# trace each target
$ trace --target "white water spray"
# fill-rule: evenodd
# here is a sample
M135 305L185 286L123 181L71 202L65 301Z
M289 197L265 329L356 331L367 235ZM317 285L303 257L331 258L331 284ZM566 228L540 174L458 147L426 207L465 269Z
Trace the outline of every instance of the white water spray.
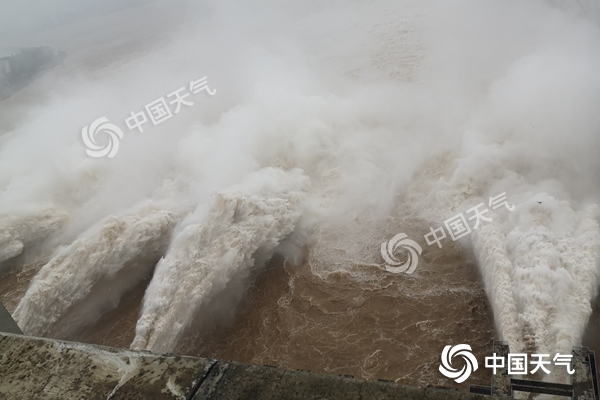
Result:
M171 46L152 55L98 72L98 82L69 81L71 88L34 111L20 127L0 141L0 245L0 260L10 259L64 228L65 216L46 217L37 212L15 216L15 204L51 204L68 214L67 233L53 238L64 245L37 275L15 314L27 334L44 334L106 277L155 246L165 256L158 264L144 299L133 348L172 351L186 328L218 291L234 290L291 234L298 240L293 251L307 244L311 255L327 262L329 270L379 262L380 232L391 232L406 209L425 226L441 225L445 219L504 191L517 210L494 210L494 220L462 240L468 253L473 243L501 336L516 350L535 347L538 351L566 351L580 340L598 284L599 234L596 209L600 196L597 186L600 119L600 57L597 1L582 2L584 11L555 1L453 1L380 1L362 4L340 3L325 5L307 1L304 8L280 3L264 15L259 4L211 4L198 28L178 36ZM204 69L219 93L211 99L194 98L197 104L141 135L126 132L117 156L110 160L88 160L78 137L82 127L106 111L119 116L177 88ZM178 179L186 189L167 197L182 209L146 204L164 179ZM322 228L327 234L310 237Z
M299 170L284 174L281 170L267 169L256 174L243 187L234 187L217 195L207 217L196 223L189 223L175 239L167 254L158 264L152 281L146 292L142 313L136 328L136 337L132 345L133 349L149 349L159 352L173 349L182 333L192 322L199 308L210 300L211 296L230 287L232 282L242 274L247 278L255 263L259 265L269 259L275 249L293 230L301 214L298 208L302 195L302 187L306 188L306 179Z
M145 204L129 214L116 217L109 217L84 234L70 245L62 249L39 271L14 313L14 318L22 329L30 335L45 335L71 307L86 297L94 286L104 277L109 277L117 273L129 262L147 252L155 252L165 248L170 238L170 234L178 219L174 213L156 208L151 204Z

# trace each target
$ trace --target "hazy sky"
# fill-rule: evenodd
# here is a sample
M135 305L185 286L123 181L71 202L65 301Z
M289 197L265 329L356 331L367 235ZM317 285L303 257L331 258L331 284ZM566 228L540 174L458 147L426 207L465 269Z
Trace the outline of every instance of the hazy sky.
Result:
M92 16L98 16L151 2L154 0L25 0L21 1L15 0L0 0L0 36L17 36L69 23Z

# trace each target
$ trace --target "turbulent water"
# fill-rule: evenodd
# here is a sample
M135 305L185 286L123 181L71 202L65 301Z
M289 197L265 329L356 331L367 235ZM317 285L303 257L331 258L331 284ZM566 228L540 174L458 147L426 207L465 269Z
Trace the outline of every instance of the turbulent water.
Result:
M600 281L599 164L600 135L600 3L596 1L403 1L377 1L368 3L303 1L292 4L209 2L201 6L158 2L6 39L4 45L23 46L44 39L70 54L64 65L0 104L0 265L2 298L25 333L99 342L163 352L173 351L414 383L447 384L436 372L440 351L448 343L470 343L479 358L488 353L494 336L508 341L512 350L563 354L582 341ZM115 158L96 159L87 157L80 130L102 115L125 128L124 119L153 100L205 75L216 96L203 92L169 120L140 132L126 130ZM414 275L386 273L380 245L402 231L424 250ZM476 230L455 242L449 237L429 246L423 235L481 203L488 211ZM507 206L492 208L489 198L506 192Z
M190 324L198 309L217 293L233 286L236 280L247 277L255 264L259 265L269 259L278 245L291 234L301 215L298 206L306 179L299 170L287 172L275 169L267 169L251 177L249 183L240 188L233 188L218 194L213 203L209 215L202 218L190 217L170 247L168 254L157 264L153 278L146 292L144 304L136 329L136 336L132 344L132 348L168 351L173 349L182 333Z

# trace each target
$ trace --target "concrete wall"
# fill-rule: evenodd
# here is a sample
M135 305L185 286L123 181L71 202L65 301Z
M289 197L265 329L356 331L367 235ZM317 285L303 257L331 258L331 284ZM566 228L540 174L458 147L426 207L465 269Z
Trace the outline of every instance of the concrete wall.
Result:
M0 399L30 399L59 400L104 399L131 399L246 400L285 400L306 399L319 400L338 399L342 400L443 399L493 399L492 397L472 395L451 390L421 389L384 382L371 382L355 380L351 378L319 375L304 371L289 371L267 366L251 366L233 362L229 363L208 359L157 354L31 337L7 333L0 333Z
M2 303L0 303L0 332L14 333L18 334L22 334L22 332L10 314L6 309Z

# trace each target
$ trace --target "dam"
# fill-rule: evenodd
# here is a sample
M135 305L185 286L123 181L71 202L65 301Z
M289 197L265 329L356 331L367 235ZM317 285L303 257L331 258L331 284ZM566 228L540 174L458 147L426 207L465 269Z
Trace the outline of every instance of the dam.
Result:
M164 355L47 339L29 337L7 333L0 333L0 394L2 398L20 400L38 399L57 400L104 399L145 400L149 399L226 400L302 400L306 399L339 400L393 400L397 399L432 400L473 400L494 399L490 396L472 395L453 390L400 386L390 382L372 382L356 380L348 376L339 377L314 374L308 371L289 371L267 366L254 366L238 363L168 354Z

